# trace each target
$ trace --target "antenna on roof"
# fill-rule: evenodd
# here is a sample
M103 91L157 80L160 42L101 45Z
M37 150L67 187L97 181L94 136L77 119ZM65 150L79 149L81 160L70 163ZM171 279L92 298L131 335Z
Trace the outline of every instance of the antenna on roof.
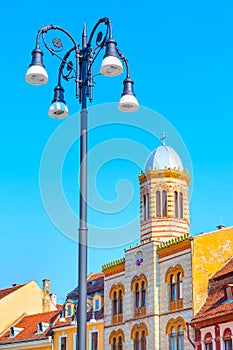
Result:
M165 140L167 137L167 135L163 132L162 131L162 135L160 139L160 140L163 146L165 146Z

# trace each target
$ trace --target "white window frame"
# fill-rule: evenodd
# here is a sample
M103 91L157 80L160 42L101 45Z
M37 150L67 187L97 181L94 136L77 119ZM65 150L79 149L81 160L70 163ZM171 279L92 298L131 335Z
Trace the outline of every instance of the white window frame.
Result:
M93 327L89 332L89 350L92 350L92 333L97 333L97 340L98 338L97 343L97 350L99 350L99 330L95 327Z
M68 338L67 334L63 332L62 335L59 336L59 350L61 350L61 338L64 338L65 336L66 340L66 346L67 350L68 350Z

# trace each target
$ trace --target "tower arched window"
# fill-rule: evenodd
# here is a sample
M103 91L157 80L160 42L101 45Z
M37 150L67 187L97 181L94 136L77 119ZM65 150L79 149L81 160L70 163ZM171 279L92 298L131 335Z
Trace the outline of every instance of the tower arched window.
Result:
M179 217L178 204L178 193L176 190L174 193L174 214L175 218L178 218Z
M161 217L161 195L160 191L156 191L156 217Z
M179 216L180 218L184 218L184 214L183 203L183 194L181 193L179 193Z
M177 299L182 299L183 296L182 291L182 277L181 272L178 272L177 277Z
M148 194L144 194L143 199L143 221L145 221L149 219L149 196Z
M167 217L167 191L163 190L162 193L162 217Z

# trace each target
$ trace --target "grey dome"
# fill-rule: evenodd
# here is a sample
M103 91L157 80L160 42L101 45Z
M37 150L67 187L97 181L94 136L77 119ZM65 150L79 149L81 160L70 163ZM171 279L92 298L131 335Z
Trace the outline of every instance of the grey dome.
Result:
M150 171L154 169L161 170L168 168L172 169L176 168L178 171L178 169L182 171L183 170L183 166L180 158L176 152L170 147L165 145L161 145L152 152L147 159L145 164L144 171L145 173Z

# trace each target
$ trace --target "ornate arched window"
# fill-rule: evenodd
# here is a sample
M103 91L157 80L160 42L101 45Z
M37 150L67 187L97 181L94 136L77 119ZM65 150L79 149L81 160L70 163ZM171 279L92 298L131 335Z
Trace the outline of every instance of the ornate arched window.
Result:
M145 275L143 274L139 275L141 276L134 276L134 277L131 284L131 290L133 291L134 295L134 317L143 316L146 314L146 302L147 284L147 280Z
M111 346L111 350L123 350L123 344L125 341L124 333L122 329L118 329L117 331L115 330L111 332L109 339L109 343Z
M146 306L146 288L145 281L142 281L141 288L141 304L142 308L144 306Z
M161 195L160 191L156 191L156 204L155 202L156 206L156 217L161 217Z
M121 314L123 313L123 293L121 289L119 290L118 301L118 313Z
M112 323L114 324L118 324L123 322L123 301L124 291L124 287L122 283L118 283L118 284L112 286L110 290L109 297L112 301Z
M212 335L209 331L205 336L204 341L204 349L207 350L213 350Z
M135 290L135 307L139 308L140 306L140 294L139 283L136 283Z
M137 332L135 333L134 344L134 350L140 350L140 345L139 332Z
M114 291L113 298L113 315L117 315L118 311L117 304L117 293L118 292Z
M177 275L177 299L182 299L183 296L182 291L182 277L181 272L178 272Z
M131 332L131 339L133 339L134 349L135 350L146 350L147 344L148 329L145 323L142 322L142 323L134 325Z
M233 346L232 341L232 333L230 328L228 328L224 330L223 336L224 346L224 350L232 350Z
M162 217L167 217L167 191L163 190L165 191L162 191Z
M117 341L115 336L113 339L112 348L112 350L117 350Z
M169 348L169 350L184 350L184 338L185 322L182 317L181 318L180 316L175 319L173 318L168 321L166 329L166 333L168 334Z
M183 308L183 300L182 285L182 281L184 277L184 272L183 268L180 264L176 264L178 265L171 267L170 266L165 275L165 281L168 285L168 293L170 301L170 311Z
M174 275L172 274L170 277L170 301L173 301L177 299L176 288L176 284Z
M142 331L141 342L141 350L146 350L146 334L145 330Z
M123 350L123 345L122 336L119 336L118 341L118 350Z

